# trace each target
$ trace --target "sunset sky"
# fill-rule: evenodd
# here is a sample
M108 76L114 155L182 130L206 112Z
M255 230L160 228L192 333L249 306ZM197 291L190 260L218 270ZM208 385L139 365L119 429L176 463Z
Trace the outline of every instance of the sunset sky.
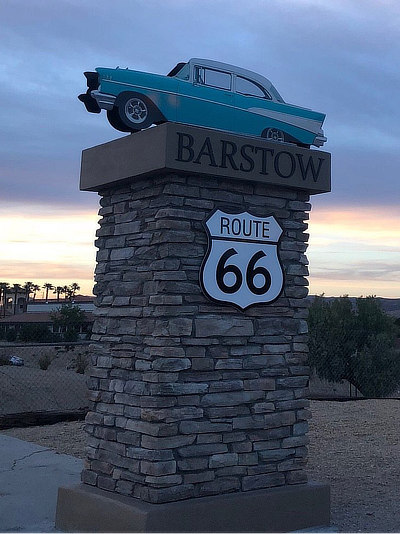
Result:
M327 113L324 130L329 140L322 149L332 153L332 193L313 196L309 231L310 293L370 295L400 298L400 113L399 109L400 5L397 0L247 0L115 0L111 3L104 0L0 0L0 19L2 23L0 75L0 281L62 285L78 282L82 293L91 294L95 261L94 235L97 225L98 195L79 191L79 171L81 150L123 136L109 125L104 112L100 115L88 114L76 96L87 89L83 73L98 66L131 68L165 75L177 62L199 57L223 61L258 72L271 80L286 101Z

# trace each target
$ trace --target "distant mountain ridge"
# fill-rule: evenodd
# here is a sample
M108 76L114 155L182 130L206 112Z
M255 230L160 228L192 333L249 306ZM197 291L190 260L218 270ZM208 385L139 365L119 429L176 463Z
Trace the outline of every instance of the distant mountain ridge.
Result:
M383 310L388 314L396 318L400 318L400 298L387 298L377 297L381 305ZM358 297L348 297L354 305ZM310 302L314 299L316 295L311 295L307 298ZM323 297L329 300L333 300L339 297Z

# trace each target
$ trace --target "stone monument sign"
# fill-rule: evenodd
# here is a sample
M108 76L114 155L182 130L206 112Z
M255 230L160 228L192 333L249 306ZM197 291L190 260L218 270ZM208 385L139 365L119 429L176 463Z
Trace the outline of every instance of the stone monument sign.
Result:
M309 369L307 365L307 224L310 194L330 191L330 153L283 141L279 132L265 139L186 124L169 122L83 151L80 189L100 193L100 227L97 233L96 314L92 337L92 368L89 380L90 408L86 420L89 437L81 486L59 489L56 526L67 531L146 532L269 532L297 530L329 524L329 487L306 480ZM109 110L109 121L123 129L128 124L148 120L143 107L133 98L111 102L121 108L118 116L87 73L97 103ZM323 137L319 131L312 136L316 145ZM209 76L194 65L195 76ZM121 105L129 115L123 122ZM279 94L269 90L279 104ZM201 78L192 79L194 88Z

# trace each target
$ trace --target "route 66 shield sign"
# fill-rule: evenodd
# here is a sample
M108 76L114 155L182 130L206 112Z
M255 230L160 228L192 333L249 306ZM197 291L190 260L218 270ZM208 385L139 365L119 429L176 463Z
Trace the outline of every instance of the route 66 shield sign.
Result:
M209 247L201 268L200 277L200 282L203 292L211 299L218 302L229 304L244 310L256 304L269 303L277 299L283 290L283 272L278 253L278 243L283 230L273 216L263 218L254 216L247 212L235 214L226 213L218 209L211 214L205 222L205 225L209 240Z

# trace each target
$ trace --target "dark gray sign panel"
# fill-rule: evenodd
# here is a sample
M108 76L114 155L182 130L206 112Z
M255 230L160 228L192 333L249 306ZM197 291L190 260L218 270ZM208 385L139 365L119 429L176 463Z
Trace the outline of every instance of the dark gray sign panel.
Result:
M331 188L331 157L327 152L302 148L292 144L270 141L255 137L235 135L211 129L194 127L176 123L166 123L83 151L81 173L81 189L96 191L120 181L141 176L171 172L181 172L254 181L303 190L307 191L311 194L329 192Z

